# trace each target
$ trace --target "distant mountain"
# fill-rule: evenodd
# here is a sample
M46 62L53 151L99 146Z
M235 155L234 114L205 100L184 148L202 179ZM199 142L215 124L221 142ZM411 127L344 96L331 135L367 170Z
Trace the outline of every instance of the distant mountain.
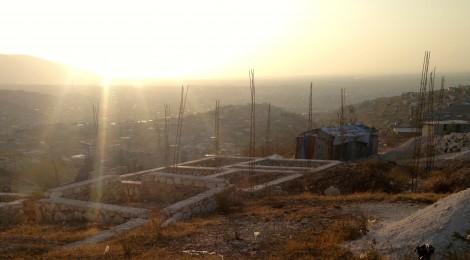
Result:
M23 55L8 55L0 54L0 84L47 84L52 85L59 84L63 85L80 84L101 84L100 76L67 65L46 60L31 56Z

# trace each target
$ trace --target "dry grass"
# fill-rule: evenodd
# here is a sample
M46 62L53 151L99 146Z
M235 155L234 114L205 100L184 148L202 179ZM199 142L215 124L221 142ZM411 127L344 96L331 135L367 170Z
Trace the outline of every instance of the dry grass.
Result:
M425 181L423 185L423 190L428 192L441 193L451 193L460 191L466 189L470 187L470 160L466 159L468 160L455 161L452 165L439 168L431 172L431 174Z
M91 258L116 259L129 259L133 258L140 259L146 259L150 258L157 259L180 259L186 255L181 254L181 250L176 250L174 246L174 242L183 240L186 238L199 234L203 234L207 225L213 225L224 219L220 216L215 216L208 219L197 218L189 222L180 222L168 228L161 228L159 220L155 218L149 223L139 228L116 237L114 239L97 244L84 246L74 250L68 250L64 249L51 252L44 255L45 258L60 258L67 259L74 258L87 259Z
M407 194L365 193L328 197L305 192L293 195L269 195L244 198L243 206L232 212L203 218L197 218L187 222L181 222L167 228L161 228L159 217L156 213L150 222L140 228L118 236L111 240L93 245L89 245L73 250L58 249L63 245L83 239L100 231L100 227L77 224L73 226L47 226L43 225L17 226L1 233L0 239L4 242L1 253L13 258L25 258L38 257L46 259L127 259L131 258L138 259L156 258L167 259L185 259L203 257L207 259L220 259L219 253L230 258L238 258L291 259L295 258L318 259L348 259L354 257L348 249L341 246L344 241L358 238L363 235L367 220L358 212L343 209L352 203L371 202L416 202L431 203L444 195L432 194ZM192 256L182 251L188 249L205 250L218 253ZM254 231L261 232L257 238L252 235Z
M66 225L49 225L30 223L15 226L0 232L0 255L4 258L33 258L67 244L84 239L85 238L96 234L102 230L102 228L97 226L91 226L83 224Z
M398 194L376 193L372 193L368 192L364 193L357 193L345 195L335 196L328 196L318 195L306 192L298 194L289 196L287 200L292 200L290 199L298 200L306 202L316 201L320 202L339 203L346 203L357 202L357 203L366 202L416 202L420 203L431 204L442 198L446 196L445 194L425 193L402 193Z
M366 229L367 220L363 217L353 217L353 218L344 216L331 223L331 224L325 227L328 232L318 232L314 229L307 229L286 242L285 245L276 248L279 257L285 259L300 258L315 259L319 258L326 259L348 259L353 258L352 253L340 245L345 241L356 239L362 236Z

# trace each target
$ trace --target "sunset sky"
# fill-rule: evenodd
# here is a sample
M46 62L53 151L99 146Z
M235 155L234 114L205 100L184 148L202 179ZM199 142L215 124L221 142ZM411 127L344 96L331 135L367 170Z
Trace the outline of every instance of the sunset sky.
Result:
M208 78L245 77L249 68L254 68L258 75L267 76L330 75L344 74L361 76L384 74L420 73L423 56L426 50L431 51L431 66L436 66L440 72L470 72L470 0L441 1L433 0L381 0L347 1L333 0L277 1L167 0L112 0L0 0L0 53L11 54L25 54L72 65L98 73L106 78L127 77L154 77L177 78L185 77Z

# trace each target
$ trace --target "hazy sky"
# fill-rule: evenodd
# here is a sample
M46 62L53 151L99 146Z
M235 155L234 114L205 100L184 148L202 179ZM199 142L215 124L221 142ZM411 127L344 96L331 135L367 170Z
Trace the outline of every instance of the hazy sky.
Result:
M0 0L0 53L26 54L74 65L100 74L108 78L129 76L136 77L203 77L208 78L231 77L247 77L248 69L254 68L258 76L276 76L350 74L361 76L377 74L420 73L424 50L431 50L431 66L436 65L439 72L470 72L470 0L439 1L435 0L338 0L272 1L174 0L112 0Z

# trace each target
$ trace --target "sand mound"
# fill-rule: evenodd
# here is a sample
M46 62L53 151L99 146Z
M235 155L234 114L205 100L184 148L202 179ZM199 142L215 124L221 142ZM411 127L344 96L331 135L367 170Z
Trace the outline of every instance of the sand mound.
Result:
M353 251L367 251L372 245L380 252L393 258L403 257L407 254L411 254L416 247L425 243L428 243L435 247L435 255L438 259L446 253L450 247L454 250L461 250L469 246L463 242L452 238L454 233L457 232L466 237L469 230L470 232L470 188L466 190L450 195L427 207L417 211L411 215L399 221L393 222L375 231L372 231L361 239L350 244Z

